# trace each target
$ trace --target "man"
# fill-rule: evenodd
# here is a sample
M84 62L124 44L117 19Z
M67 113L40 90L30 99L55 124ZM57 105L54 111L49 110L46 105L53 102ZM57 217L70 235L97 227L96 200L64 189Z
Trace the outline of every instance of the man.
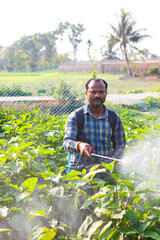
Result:
M116 123L114 129L111 126L111 119L109 122L109 110L105 107L104 103L106 99L107 93L107 89L108 85L103 79L97 78L93 78L88 80L85 86L87 91L85 91L88 102L83 108L84 125L79 134L77 134L79 128L78 124L76 111L72 112L67 119L64 140L63 145L64 149L70 153L70 161L69 166L71 169L75 169L80 168L85 166L86 168L93 164L97 163L106 162L110 162L110 160L98 157L92 156L90 148L94 148L94 153L97 154L114 158L121 158L124 153L126 143L124 129L120 118L115 112Z

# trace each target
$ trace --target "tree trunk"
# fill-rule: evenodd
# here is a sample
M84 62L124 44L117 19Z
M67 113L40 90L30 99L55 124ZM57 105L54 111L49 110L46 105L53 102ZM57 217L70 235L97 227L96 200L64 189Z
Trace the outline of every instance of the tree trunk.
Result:
M126 48L124 48L124 52L126 64L127 70L129 76L132 76L132 72L129 64L129 61L127 53Z

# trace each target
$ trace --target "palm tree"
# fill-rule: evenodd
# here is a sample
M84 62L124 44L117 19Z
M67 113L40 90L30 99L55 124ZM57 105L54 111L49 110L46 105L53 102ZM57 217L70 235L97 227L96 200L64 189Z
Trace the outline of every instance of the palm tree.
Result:
M108 42L107 49L104 51L103 56L106 57L102 60L120 60L117 56L117 49L113 50L114 49L114 45L109 39Z
M134 30L136 23L132 18L131 14L127 12L124 11L124 9L121 9L121 16L120 21L118 24L117 28L112 25L110 25L112 29L113 33L114 34L110 34L109 38L109 42L110 41L115 45L119 44L121 50L124 55L126 63L128 75L131 76L132 74L131 68L130 67L128 53L128 47L136 49L137 51L141 51L132 44L137 43L144 39L145 37L149 37L149 35L142 35L141 32L147 30L145 29Z

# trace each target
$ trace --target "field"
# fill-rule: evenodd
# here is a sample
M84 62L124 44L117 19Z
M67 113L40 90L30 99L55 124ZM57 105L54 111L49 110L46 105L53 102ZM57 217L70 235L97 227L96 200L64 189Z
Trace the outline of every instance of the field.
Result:
M145 240L160 239L160 179L159 175L160 167L160 123L159 118L160 98L155 99L151 97L145 100L145 106L148 111L144 112L143 106L138 104L129 106L115 105L108 106L119 114L123 122L127 141L126 154L123 162L115 166L115 163L102 163L102 168L98 169L99 165L94 166L88 173L84 168L82 172L74 171L66 174L67 155L62 146L66 119L67 115L54 116L47 114L43 114L36 110L28 112L24 111L0 110L0 206L0 240L57 240L61 239L74 240L84 239L89 240ZM87 79L91 77L88 73L78 74L73 73L63 74L53 71L54 72L36 73L1 74L0 78L3 84L17 84L17 78L22 87L26 83L28 91L36 92L35 83L39 82L41 88L50 88L46 82L50 82L50 86L60 79L69 84L73 81L78 89L83 86ZM119 75L104 75L99 76L107 80L115 94L121 90L126 91L140 89L144 91L159 90L159 79L124 79ZM106 178L100 179L97 174L107 172ZM75 83L79 80L79 85Z
M92 77L92 73L78 73L74 72L68 73L61 73L57 70L49 70L51 71L33 72L24 72L0 73L0 87L7 87L12 89L18 86L24 91L31 92L33 96L37 95L40 89L46 89L45 95L53 95L51 90L53 87L57 87L60 81L63 81L69 85L73 89L77 91L84 91L84 85L87 80ZM127 92L134 90L142 90L145 92L159 91L160 87L160 79L153 76L149 77L127 78L123 75L117 74L97 74L97 78L98 77L105 79L108 83L109 87L108 92L114 94L118 93L122 91Z

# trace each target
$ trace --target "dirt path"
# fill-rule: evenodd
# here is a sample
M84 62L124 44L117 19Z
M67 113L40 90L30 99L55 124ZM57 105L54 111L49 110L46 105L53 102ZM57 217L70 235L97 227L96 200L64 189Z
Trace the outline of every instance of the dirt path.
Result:
M131 94L108 94L106 101L115 104L132 104L136 103L143 102L143 100L147 97L151 96L156 97L160 97L160 93L154 92L143 93ZM0 97L0 102L7 102L24 101L56 101L54 97L52 96L23 96L19 97Z
M108 94L107 99L107 101L115 104L129 104L127 105L131 104L143 102L145 98L151 96L156 97L160 97L160 93L156 92L149 92L151 93L147 92L149 93L145 93L129 94Z

